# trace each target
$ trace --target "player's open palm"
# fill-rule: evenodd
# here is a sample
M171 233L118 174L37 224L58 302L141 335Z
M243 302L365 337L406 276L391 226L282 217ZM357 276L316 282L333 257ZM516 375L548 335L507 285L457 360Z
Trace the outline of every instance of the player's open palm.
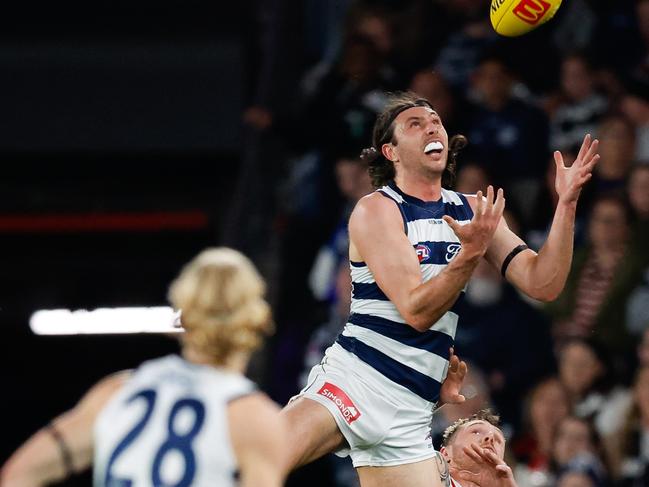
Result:
M586 134L576 159L570 167L566 167L564 163L563 157L560 151L555 151L554 156L556 167L556 171L555 188L559 197L559 200L565 203L575 203L578 199L582 188L592 176L592 172L596 164L600 157L597 152L599 143L597 139L592 140L590 134Z
M498 190L496 197L494 202L494 189L490 184L487 190L487 196L485 200L481 191L476 194L476 204L472 220L467 225L461 225L451 217L447 216L443 217L444 221L450 226L459 239L462 246L462 251L472 257L482 257L490 244L503 213L505 205L504 193L502 189Z

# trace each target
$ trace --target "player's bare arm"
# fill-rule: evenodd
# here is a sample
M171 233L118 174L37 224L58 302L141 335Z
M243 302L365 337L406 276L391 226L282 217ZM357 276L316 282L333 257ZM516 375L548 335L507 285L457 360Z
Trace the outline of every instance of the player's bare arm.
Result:
M592 140L590 135L586 135L573 166L565 167L560 151L556 151L554 155L557 171L555 185L559 198L548 238L538 254L530 249L526 249L517 254L515 250L525 243L509 229L503 219L499 226L486 254L487 260L500 271L505 267L504 277L520 290L532 298L542 301L551 301L557 298L563 289L571 266L573 250L575 216L577 203L581 190L592 176L592 172L599 158L597 151L599 140ZM468 198L472 205L476 203L476 198Z
M279 407L263 394L259 393L234 400L229 404L228 413L231 430L232 443L240 470L241 480L241 487L279 487L283 484L284 478L287 430L284 421L284 417L280 415Z
M93 425L98 413L129 376L131 372L125 371L106 377L90 389L74 408L53 420L51 424L37 432L30 438L13 454L2 468L0 475L0 486L5 487L36 487L63 480L71 474L83 471L91 465L93 454Z
M460 225L447 215L443 219L457 235L462 245L461 250L446 268L437 276L423 283L417 256L404 231L402 218L397 207L393 202L379 194L374 193L361 199L352 213L349 224L350 240L350 260L366 262L381 289L395 305L408 324L419 331L426 331L452 306L471 275L481 257L485 254L503 213L505 200L501 189L494 202L494 189L489 187L486 202L480 197L475 206L473 219L467 225Z

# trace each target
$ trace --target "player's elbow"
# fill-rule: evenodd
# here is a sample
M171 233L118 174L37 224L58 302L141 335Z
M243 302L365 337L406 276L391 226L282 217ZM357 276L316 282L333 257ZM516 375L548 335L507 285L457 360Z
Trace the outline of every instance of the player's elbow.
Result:
M430 319L422 314L416 313L405 313L404 318L408 325L409 325L417 331L422 332L429 330L432 323Z
M543 303L548 303L553 301L557 299L561 293L562 289L561 288L547 287L541 288L536 288L530 291L528 294L531 298Z

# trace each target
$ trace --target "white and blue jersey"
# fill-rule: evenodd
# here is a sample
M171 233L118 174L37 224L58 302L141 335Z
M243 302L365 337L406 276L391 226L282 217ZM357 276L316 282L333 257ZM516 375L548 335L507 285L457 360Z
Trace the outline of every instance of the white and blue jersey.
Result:
M95 424L94 483L95 487L138 486L185 486L200 487L207 486L232 487L236 485L237 462L232 444L227 409L230 401L256 391L255 385L243 376L222 369L190 363L174 354L142 364L122 388L100 413Z
M335 343L357 357L391 381L402 386L427 401L436 402L448 369L449 349L453 344L459 316L451 309L425 331L421 333L408 325L395 306L378 286L371 271L364 262L351 262L352 298L349 321ZM427 281L442 272L459 251L461 247L459 240L448 224L441 218L445 215L452 217L460 224L466 224L472 219L473 212L465 196L453 191L443 189L440 201L426 202L404 193L393 183L379 189L379 193L395 202L400 210L404 223L404 230L418 257L423 281Z

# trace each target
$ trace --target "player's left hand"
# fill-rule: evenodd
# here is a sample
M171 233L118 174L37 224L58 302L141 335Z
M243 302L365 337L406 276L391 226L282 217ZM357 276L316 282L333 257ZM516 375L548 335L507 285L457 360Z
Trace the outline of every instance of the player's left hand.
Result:
M564 163L563 157L560 151L554 151L554 158L556 165L556 171L555 188L559 197L559 201L565 203L576 203L579 197L582 188L592 176L592 172L600 156L597 152L599 141L596 139L592 140L591 135L587 134L584 139L577 157L574 162L570 167L566 167Z
M490 449L480 447L477 443L473 443L463 448L463 452L479 466L478 471L461 470L454 475L459 481L464 480L468 482L472 482L482 487L517 487L512 470L509 466Z
M454 404L463 403L465 400L465 396L460 393L461 388L468 369L466 363L460 360L457 355L454 354L453 348L451 348L447 376L442 384L440 392L440 402L443 404Z

